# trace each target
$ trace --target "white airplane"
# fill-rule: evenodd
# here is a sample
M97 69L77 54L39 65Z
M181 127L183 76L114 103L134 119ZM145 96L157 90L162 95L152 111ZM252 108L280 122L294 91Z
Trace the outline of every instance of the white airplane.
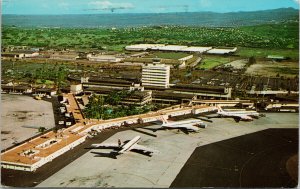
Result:
M239 122L240 120L245 121L253 121L253 117L256 118L258 118L260 114L258 112L254 111L225 111L219 106L217 106L218 110L217 114L222 117L230 117L234 118L236 122Z
M156 130L174 129L179 129L183 131L184 133L188 134L188 132L195 132L199 131L199 127L206 128L207 125L202 122L203 121L195 120L187 120L183 121L169 122L163 117L161 117L161 119L163 123L161 124L161 128L155 129L154 132L158 131Z
M118 155L125 153L129 151L135 151L140 152L143 154L151 156L154 153L158 153L158 151L137 144L138 142L141 138L140 136L136 136L132 140L125 142L121 142L119 139L118 143L109 143L93 144L92 143L91 148L110 148L114 149L110 154L115 156ZM92 153L100 155L103 155L103 153L96 152L92 152Z

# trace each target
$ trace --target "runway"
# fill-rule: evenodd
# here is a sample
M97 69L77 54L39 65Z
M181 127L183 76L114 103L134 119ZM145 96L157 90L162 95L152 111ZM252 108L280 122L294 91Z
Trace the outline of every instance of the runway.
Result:
M298 129L268 129L265 130L215 143L199 147L195 150L171 185L171 187L246 187L250 188L273 187L297 187L297 181L292 179L288 173L286 167L286 163L289 158L298 153ZM298 165L293 165L297 169Z
M135 153L130 152L122 155L115 159L107 157L96 157L91 151L106 153L110 151L99 149L88 150L80 157L38 185L42 187L153 187L210 186L213 187L220 186L225 187L235 186L239 187L248 186L259 186L266 183L266 182L260 182L254 175L263 165L267 166L260 172L261 176L267 175L265 180L270 186L276 186L287 182L279 182L270 180L276 171L276 162L283 160L281 154L286 158L292 154L298 153L298 148L296 144L298 140L298 114L278 113L271 113L264 117L252 122L243 122L237 123L230 119L213 119L214 123L208 123L208 127L202 130L198 133L186 135L176 130L170 131L159 131L155 133L157 137L153 136L153 132L139 128L143 132L139 132L132 130L128 130L116 133L104 142L117 142L118 139L128 140L139 134L142 138L140 144L160 151L161 152L150 157ZM297 128L290 133L272 131L270 135L268 128ZM284 180L291 178L283 170L284 174L275 174ZM264 162L264 156L271 157ZM286 185L294 185L292 181ZM279 148L281 153L275 153ZM153 128L158 126L154 125L148 127ZM265 165L266 162L274 162ZM285 149L290 149L290 151L285 151ZM284 142L289 140L293 142Z

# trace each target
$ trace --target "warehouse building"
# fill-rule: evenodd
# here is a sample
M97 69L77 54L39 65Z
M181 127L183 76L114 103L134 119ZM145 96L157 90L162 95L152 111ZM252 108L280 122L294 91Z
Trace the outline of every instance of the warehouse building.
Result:
M183 52L198 53L203 53L207 51L212 49L212 47L205 47L191 46L192 47L188 47L180 50Z
M157 50L163 51L179 51L177 52L183 51L181 50L187 48L187 46L172 45L165 45L167 46L158 47ZM151 48L154 50L156 50L156 49Z
M1 85L1 93L13 93L24 94L28 94L32 93L32 87L24 85L11 86L5 85Z
M31 50L16 50L18 51L3 52L1 55L2 57L7 58L13 58L18 59L27 58L31 58L38 57L39 56L39 52Z
M136 44L138 45L134 45L126 46L125 49L131 51L145 51L149 49L155 49L166 45L162 44Z
M215 48L208 51L205 53L212 54L217 54L222 55L229 54L233 53L237 51L237 50L236 46L235 48Z
M120 62L124 59L116 56L110 55L96 55L88 54L87 57L89 61L102 62L110 62L115 63Z

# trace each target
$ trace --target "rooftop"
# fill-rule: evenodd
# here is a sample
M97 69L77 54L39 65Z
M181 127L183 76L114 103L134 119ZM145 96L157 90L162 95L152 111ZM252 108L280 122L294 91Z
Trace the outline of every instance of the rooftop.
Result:
M181 50L181 51L196 52L202 53L212 49L212 47L200 47L194 46L196 47L188 47Z
M235 48L215 48L208 51L206 52L209 54L226 54L235 52L237 50L236 46Z

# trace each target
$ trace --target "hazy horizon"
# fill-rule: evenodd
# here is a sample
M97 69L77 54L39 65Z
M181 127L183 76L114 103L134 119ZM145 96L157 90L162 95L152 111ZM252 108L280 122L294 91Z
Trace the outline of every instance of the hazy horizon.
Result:
M210 12L219 13L242 12L247 12L285 8L290 8L299 9L299 0L254 0L250 1L230 0L222 1L224 0L190 0L186 2L182 2L181 0L154 0L150 1L130 0L88 0L84 1L80 0L54 0L50 1L46 0L24 0L20 1L16 0L2 0L2 15L65 15L98 14L140 14L163 13L197 12Z
M120 13L116 12L112 13L90 13L72 14L36 14L13 14L9 13L3 14L1 15L7 15L30 16L49 16L66 15L113 15L118 14L116 15L125 14L162 14L183 13L213 13L220 14L237 13L246 13L251 12L268 11L280 9L290 9L299 10L299 8L287 7L285 8L268 9L264 9L252 11L239 11L223 12L207 11L203 11L185 12L172 12L154 13Z

